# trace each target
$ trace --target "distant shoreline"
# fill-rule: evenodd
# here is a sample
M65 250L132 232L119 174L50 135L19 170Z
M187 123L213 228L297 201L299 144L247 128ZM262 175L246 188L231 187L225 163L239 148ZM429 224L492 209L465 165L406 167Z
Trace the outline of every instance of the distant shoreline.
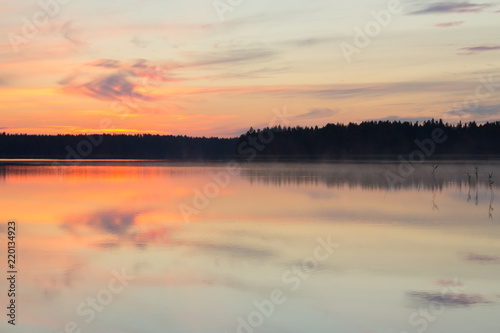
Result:
M221 161L235 160L239 162L333 162L366 161L408 161L412 163L420 163L424 161L471 160L483 160L500 159L500 121L492 123L478 124L472 122L465 124L460 123L453 125L432 119L422 123L378 121L365 122L358 124L329 124L321 128L315 127L276 127L253 130L253 128L239 137L229 138L140 134L134 135L114 134L62 135L36 135L0 133L0 159L56 159L65 161L76 160L115 160L128 161L132 160L198 162Z
M361 156L357 158L331 160L333 159L302 159L298 158L294 159L286 158L278 159L256 159L251 161L247 161L233 158L221 159L207 159L203 160L197 159L123 159L115 158L111 159L105 158L77 159L26 158L0 158L0 166L31 165L56 165L60 166L83 165L142 165L149 164L154 165L158 164L173 165L180 164L184 165L215 164L222 164L234 161L241 164L274 164L272 163L281 164L394 164L402 162L396 156L392 158L385 156L378 158L365 158ZM500 163L500 156L444 156L440 158L430 159L420 162L412 163L416 165L430 165L439 163L444 164L461 162L462 163L475 163L479 164L496 163Z

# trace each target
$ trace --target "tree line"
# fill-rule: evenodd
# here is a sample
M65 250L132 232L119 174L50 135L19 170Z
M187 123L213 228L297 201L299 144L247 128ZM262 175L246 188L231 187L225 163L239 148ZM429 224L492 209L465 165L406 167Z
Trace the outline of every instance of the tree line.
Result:
M162 159L185 160L212 160L232 158L234 154L234 146L238 140L234 138L230 139L210 137L198 137L141 134L131 135L118 134L84 135L43 135L11 134L1 133L0 138L0 158L43 158L66 159Z
M432 119L422 122L392 121L366 121L359 124L354 123L344 124L329 124L321 128L315 127L283 127L279 126L260 130L251 129L239 138L238 149L239 156L244 155L252 139L273 137L272 141L266 144L253 144L257 159L266 160L290 159L305 160L313 160L324 159L331 160L354 159L397 159L398 155L408 156L412 151L421 149L417 142L423 143L433 138L433 132L437 129L443 132L444 142L435 143L430 158L495 157L500 157L500 121L481 124L475 122L452 124L445 123L441 120Z
M256 130L252 128L239 137L231 138L205 137L141 134L133 135L115 134L93 135L54 135L0 134L0 158L47 158L130 159L226 160L234 158L244 160L312 160L375 159L395 159L400 155L406 155L418 148L417 142L423 142L432 138L433 130L440 129L446 139L436 144L432 152L432 158L489 158L500 157L500 121L479 124L475 122L452 124L445 123L441 120L432 119L423 122L381 121L367 121L360 123L338 124L329 124L323 127L286 127L278 126Z

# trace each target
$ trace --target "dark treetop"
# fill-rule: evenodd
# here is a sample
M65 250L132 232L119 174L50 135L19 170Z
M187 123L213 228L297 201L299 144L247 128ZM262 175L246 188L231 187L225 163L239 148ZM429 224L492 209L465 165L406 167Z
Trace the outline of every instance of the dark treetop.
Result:
M216 160L236 158L243 161L264 160L316 160L369 159L396 159L400 154L406 158L416 150L423 152L426 158L438 159L469 158L489 158L500 157L500 122L481 124L471 123L451 125L440 121L430 120L422 123L378 121L365 122L358 124L329 124L321 128L315 127L276 127L259 130L252 129L238 138L198 138L182 136L140 134L136 135L48 135L0 134L0 158L24 158L115 159L167 159L190 160ZM438 142L433 139L436 133L440 134Z

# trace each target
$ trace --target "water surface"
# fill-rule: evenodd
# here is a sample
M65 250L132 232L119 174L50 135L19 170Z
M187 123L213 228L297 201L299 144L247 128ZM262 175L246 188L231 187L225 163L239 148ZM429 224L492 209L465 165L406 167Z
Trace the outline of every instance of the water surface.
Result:
M419 165L395 185L387 181L388 172L401 176L396 163L284 164L246 164L233 166L231 175L226 163L202 164L172 164L155 161L61 162L55 168L50 160L22 163L4 163L0 168L0 237L6 239L6 222L14 219L18 226L18 303L16 328L7 325L5 317L0 323L1 332L64 332L67 325L83 332L183 332L187 333L270 332L364 332L499 332L500 294L500 220L496 200L500 164L493 162L441 163L434 173L432 163ZM0 289L8 290L3 278ZM130 278L117 279L122 273Z

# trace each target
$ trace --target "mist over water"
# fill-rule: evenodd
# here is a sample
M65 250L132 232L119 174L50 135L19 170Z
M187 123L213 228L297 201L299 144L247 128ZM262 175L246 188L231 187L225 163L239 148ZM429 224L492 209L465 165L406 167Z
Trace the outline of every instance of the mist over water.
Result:
M85 332L312 332L498 332L500 253L500 226L496 200L500 163L467 161L418 163L411 172L401 174L401 163L343 163L335 164L269 163L239 164L238 174L227 175L226 163L192 164L139 161L78 162L53 168L50 162L13 163L0 165L1 220L15 219L19 227L19 268L23 278L19 296L20 314L19 332L63 332L67 322L74 322ZM134 277L98 311L88 304L88 297L103 298L117 271ZM401 177L397 183L388 182L387 174ZM0 228L0 235L3 239L7 230ZM182 207L188 207L189 214L183 213ZM2 320L0 330L8 327Z

